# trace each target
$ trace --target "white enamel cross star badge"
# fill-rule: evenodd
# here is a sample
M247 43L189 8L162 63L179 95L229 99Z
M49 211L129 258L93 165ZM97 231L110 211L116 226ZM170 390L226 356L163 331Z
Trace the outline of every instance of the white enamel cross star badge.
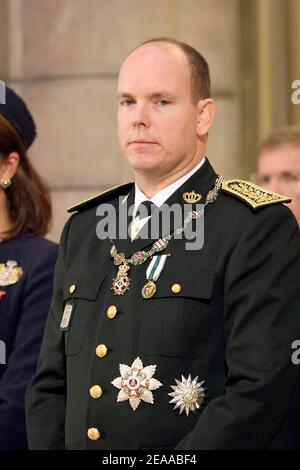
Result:
M138 356L134 361L130 367L124 364L119 364L120 376L111 382L114 386L120 390L117 397L117 402L120 402L128 400L134 412L140 404L141 400L152 405L154 402L152 391L161 387L162 383L152 377L156 370L156 365L151 365L144 367L142 362Z
M171 387L174 391L168 394L173 398L168 402L176 404L172 410L179 408L179 415L184 411L188 417L190 411L194 412L195 410L199 409L203 401L204 397L204 389L202 385L204 381L197 383L198 377L191 379L191 375L189 375L187 380L182 374L181 381L175 379L176 385Z

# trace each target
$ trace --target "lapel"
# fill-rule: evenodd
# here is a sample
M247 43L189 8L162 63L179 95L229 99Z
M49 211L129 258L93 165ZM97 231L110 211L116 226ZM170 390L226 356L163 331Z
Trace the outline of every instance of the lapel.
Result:
M179 188L166 200L164 204L170 207L177 203L181 208L182 217L181 224L177 217L175 224L172 219L169 227L165 228L160 224L161 229L158 237L152 238L147 234L151 235L151 217L139 233L139 237L132 242L128 234L128 228L131 218L128 213L128 209L134 202L135 188L133 184L127 199L127 209L124 205L124 214L122 208L122 216L119 211L117 218L117 224L118 230L121 223L126 223L127 233L127 238L116 238L114 242L119 252L123 252L127 258L136 252L150 247L158 238L168 235L169 233L182 226L183 219L186 214L184 214L184 206L187 205L183 198L183 193L195 191L203 196L198 204L204 203L207 194L212 188L216 180L217 176L207 158L205 162L199 170L195 173ZM187 204L189 210L196 210L196 204ZM157 217L163 212L159 209L153 214L152 218ZM119 234L119 229L116 233Z

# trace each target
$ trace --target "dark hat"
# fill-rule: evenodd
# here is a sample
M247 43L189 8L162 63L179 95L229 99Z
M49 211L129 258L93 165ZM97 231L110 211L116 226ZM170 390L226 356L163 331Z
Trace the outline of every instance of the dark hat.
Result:
M13 126L17 130L26 149L30 147L34 140L37 134L36 131L36 126L32 116L28 108L22 98L18 95L10 88L6 85L5 92L6 90L5 99L5 104L0 102L0 114L4 116Z

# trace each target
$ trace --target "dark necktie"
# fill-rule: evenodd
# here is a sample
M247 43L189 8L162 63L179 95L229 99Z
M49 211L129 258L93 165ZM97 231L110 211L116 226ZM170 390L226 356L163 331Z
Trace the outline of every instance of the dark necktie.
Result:
M140 221L141 220L152 215L153 213L157 208L157 207L152 201L148 200L147 200L145 201L144 201L138 206L135 217L139 217Z

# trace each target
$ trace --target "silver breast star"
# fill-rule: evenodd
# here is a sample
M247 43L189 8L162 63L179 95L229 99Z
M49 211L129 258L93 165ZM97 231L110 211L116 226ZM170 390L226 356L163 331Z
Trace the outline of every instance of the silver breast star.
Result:
M172 386L173 392L169 393L169 396L174 397L168 402L176 404L173 409L179 408L179 414L185 411L186 415L188 416L190 411L195 412L195 410L199 409L203 401L205 394L202 385L204 381L197 383L198 377L191 379L191 375L186 379L182 374L181 381L175 379L176 385Z

